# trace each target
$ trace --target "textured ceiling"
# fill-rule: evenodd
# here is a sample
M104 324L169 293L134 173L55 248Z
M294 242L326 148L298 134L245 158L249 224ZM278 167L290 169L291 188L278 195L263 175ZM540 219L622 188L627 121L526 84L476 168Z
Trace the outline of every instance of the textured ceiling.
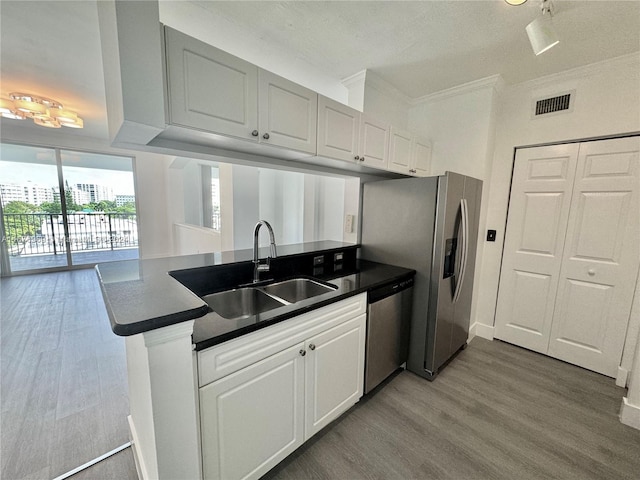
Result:
M273 46L275 50L299 62L344 78L364 69L373 71L410 97L418 97L495 74L501 74L507 83L515 83L640 50L640 1L555 1L556 13L553 20L562 43L538 57L533 54L524 27L540 13L540 2L531 0L516 8L501 0L485 1L450 1L393 2L192 2L213 15L200 17L212 27L233 25L239 41L248 37Z
M539 1L529 0L520 7L509 6L503 0L449 1L336 2L255 2L233 1L161 2L161 19L171 25L171 19L162 19L163 9L179 9L185 33L195 35L190 29L218 33L221 49L227 46L233 54L258 50L266 63L284 66L280 74L298 71L339 84L340 80L368 68L411 98L418 97L495 74L501 74L507 83L514 83L640 50L640 1L619 1L557 0L554 20L562 43L537 58L532 52L524 29L539 13ZM1 0L0 5L0 95L22 90L58 99L85 119L85 129L72 134L97 138L107 138L105 98L96 1L46 1L42 2ZM22 127L38 131L42 128L22 121ZM16 121L2 119L1 127Z

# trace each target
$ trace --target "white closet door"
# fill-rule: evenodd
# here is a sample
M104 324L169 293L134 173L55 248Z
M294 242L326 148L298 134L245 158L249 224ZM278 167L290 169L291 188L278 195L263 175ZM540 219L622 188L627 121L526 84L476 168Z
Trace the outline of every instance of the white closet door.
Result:
M640 138L628 138L584 143L580 145L578 165L564 251L548 353L557 358L615 378L622 353L638 269L640 237L639 222L639 162Z
M548 348L568 217L579 146L578 143L554 146L530 148L517 151L513 177L495 323L495 337L545 354Z

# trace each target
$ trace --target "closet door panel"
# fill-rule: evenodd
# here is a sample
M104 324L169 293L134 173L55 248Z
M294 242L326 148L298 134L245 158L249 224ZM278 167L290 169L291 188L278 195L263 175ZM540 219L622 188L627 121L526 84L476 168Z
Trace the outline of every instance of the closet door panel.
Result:
M514 169L496 315L495 337L543 353L547 352L566 229L578 152L578 144L521 149L517 151Z
M640 152L640 138L634 137L621 139L581 143L574 191L567 231L548 354L615 378L622 353L638 269L638 255L640 240L639 218Z

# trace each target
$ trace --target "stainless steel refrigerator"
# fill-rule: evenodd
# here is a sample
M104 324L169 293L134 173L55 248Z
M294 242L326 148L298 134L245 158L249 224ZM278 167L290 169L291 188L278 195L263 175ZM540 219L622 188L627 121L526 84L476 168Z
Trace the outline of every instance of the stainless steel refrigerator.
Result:
M455 353L466 345L469 330L482 186L482 181L448 171L443 176L380 181L363 184L361 258L415 269L417 273L415 278L407 369L432 381Z

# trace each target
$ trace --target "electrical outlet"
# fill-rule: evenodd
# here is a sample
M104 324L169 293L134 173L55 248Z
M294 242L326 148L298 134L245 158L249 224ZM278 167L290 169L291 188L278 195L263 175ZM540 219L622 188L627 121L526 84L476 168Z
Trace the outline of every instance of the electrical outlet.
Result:
M345 233L353 233L353 231L354 215L348 214L345 216L345 220L344 227Z

